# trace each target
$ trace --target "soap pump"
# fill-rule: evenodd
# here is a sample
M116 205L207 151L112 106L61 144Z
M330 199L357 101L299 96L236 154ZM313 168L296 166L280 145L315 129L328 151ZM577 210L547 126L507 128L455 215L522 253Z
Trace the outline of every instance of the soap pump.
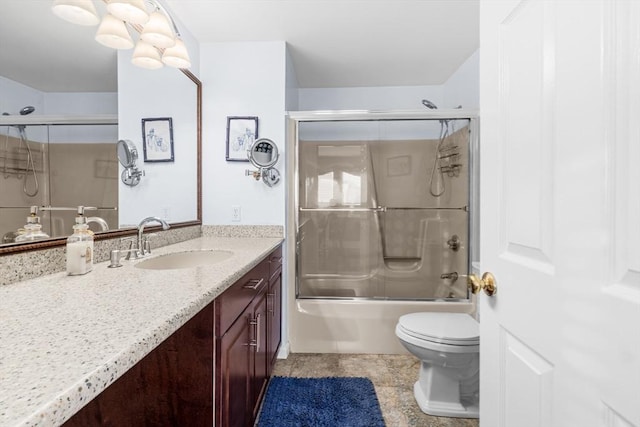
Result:
M30 214L27 218L26 223L23 228L18 230L18 234L15 238L15 242L26 242L49 238L49 235L42 231L42 226L40 222L40 217L36 214L38 214L38 206L31 206L30 210Z
M77 214L73 228L74 231L72 235L68 237L66 249L67 249L66 267L68 275L80 275L85 274L91 271L93 266L93 255L94 243L93 232L89 230L86 217L84 215L84 206L78 206Z

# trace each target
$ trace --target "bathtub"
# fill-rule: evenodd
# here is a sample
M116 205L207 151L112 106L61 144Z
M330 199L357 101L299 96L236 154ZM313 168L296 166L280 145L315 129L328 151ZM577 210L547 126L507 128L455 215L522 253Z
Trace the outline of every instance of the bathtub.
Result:
M455 312L475 314L475 305L473 300L453 301L398 301L310 299L295 299L295 293L290 289L288 297L289 350L294 353L353 353L376 354L408 354L395 335L395 328L398 318L405 314L415 312Z

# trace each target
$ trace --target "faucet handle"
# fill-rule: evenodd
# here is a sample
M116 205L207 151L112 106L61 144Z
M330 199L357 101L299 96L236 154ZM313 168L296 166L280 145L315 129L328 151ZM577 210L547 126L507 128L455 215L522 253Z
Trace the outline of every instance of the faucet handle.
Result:
M134 238L124 238L120 241L127 243L125 242L129 242L129 247L126 251L127 253L125 257L125 260L130 260L131 258L135 259L139 258L140 253L140 248L137 247L137 240Z
M152 253L151 252L150 238L157 236L157 233L151 233L144 235L143 246L143 253L148 254Z

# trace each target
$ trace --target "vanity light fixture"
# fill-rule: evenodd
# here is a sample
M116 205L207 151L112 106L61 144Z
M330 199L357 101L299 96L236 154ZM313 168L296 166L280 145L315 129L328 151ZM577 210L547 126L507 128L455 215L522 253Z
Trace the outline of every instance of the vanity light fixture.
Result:
M80 25L89 26L97 25L100 21L92 0L55 0L52 6L53 13L64 20Z
M106 14L103 18L101 23L97 31L95 38L98 42L105 46L115 49L129 49L133 47L134 43L127 28L125 23L111 14Z
M92 0L54 0L52 7L53 12L58 16L70 22L82 25L96 25L101 22L95 37L96 41L108 47L118 49L129 49L135 46L127 26L134 28L140 35L132 57L132 63L143 68L154 69L161 68L164 64L177 68L189 68L191 64L187 48L182 40L176 24L170 14L155 0L103 0L106 4L108 12L100 21ZM147 4L152 6L151 13L147 9Z
M163 64L160 52L152 45L143 40L139 40L134 50L132 57L132 63L137 66L148 69L157 69L162 68Z
M158 48L166 48L174 46L176 42L174 33L166 16L158 10L156 10L151 14L148 22L144 26L141 34L140 35L140 39Z
M126 21L132 24L137 24L144 25L149 19L149 14L144 3L144 0L110 0L107 5L107 10L113 15L124 21Z

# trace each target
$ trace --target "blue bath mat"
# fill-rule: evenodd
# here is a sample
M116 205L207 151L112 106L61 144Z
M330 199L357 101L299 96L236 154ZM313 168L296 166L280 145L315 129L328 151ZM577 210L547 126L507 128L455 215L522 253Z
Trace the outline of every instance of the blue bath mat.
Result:
M258 422L257 427L381 427L385 426L373 384L368 378L345 377L310 378L274 377L270 380Z

